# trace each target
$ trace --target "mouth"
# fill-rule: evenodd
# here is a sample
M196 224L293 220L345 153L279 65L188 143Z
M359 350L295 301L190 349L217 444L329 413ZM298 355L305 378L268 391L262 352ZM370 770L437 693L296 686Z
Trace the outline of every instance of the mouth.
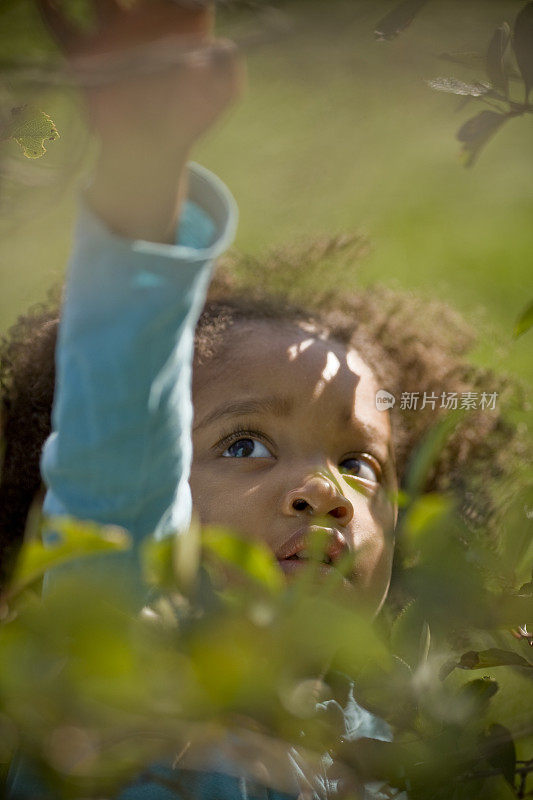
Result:
M284 574L293 575L308 567L312 563L317 564L319 575L328 575L338 566L340 561L346 558L349 554L348 544L344 536L338 529L314 525L297 530L278 550L275 555ZM309 553L311 544L313 546L314 554Z
M278 563L283 573L287 575L296 575L305 569L308 568L311 563L316 563L307 558L290 558L288 559L278 559ZM329 575L333 572L334 567L331 563L319 562L317 565L317 573L321 576L325 576Z

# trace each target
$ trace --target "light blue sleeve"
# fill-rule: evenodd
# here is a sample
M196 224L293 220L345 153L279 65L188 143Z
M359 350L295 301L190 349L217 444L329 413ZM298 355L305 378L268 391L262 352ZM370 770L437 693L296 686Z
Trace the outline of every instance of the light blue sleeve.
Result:
M194 329L206 295L214 259L228 247L234 236L237 218L236 204L225 186L212 174L197 165L190 165L189 194L179 223L177 244L169 245L126 240L110 232L88 209L83 209L75 233L56 355L56 389L52 421L52 433L45 445L41 470L47 489L44 511L49 515L65 515L125 527L137 543L156 530L158 535L188 526L191 504L188 484L191 456L191 375Z

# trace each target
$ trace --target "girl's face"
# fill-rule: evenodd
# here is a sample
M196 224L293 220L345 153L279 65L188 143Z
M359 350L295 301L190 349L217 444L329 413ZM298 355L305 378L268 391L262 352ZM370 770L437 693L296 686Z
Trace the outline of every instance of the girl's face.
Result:
M291 574L305 566L305 549L313 532L322 533L325 541L325 573L346 557L351 563L350 580L361 599L373 612L380 607L389 586L394 540L396 478L388 413L376 410L375 393L379 387L372 371L356 351L303 330L296 325L253 321L237 323L227 334L219 352L205 364L195 366L193 389L195 416L193 432L194 456L191 477L193 503L202 523L224 525L269 545L284 571Z

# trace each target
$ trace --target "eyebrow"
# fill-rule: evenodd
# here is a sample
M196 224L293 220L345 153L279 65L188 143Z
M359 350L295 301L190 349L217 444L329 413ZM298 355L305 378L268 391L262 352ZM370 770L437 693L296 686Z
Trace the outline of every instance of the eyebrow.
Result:
M357 428L359 432L369 440L374 440L378 442L383 441L383 435L379 428L370 423L354 418L353 409L352 407L346 407L339 415L338 422L339 428L342 429L348 426L353 425Z
M266 413L276 417L284 417L289 416L294 406L293 399L281 396L273 395L262 398L252 398L221 404L201 420L193 427L193 431L228 417L241 416ZM381 431L372 425L356 419L355 424L359 432L369 441L386 444ZM354 422L350 409L340 415L339 430Z
M277 417L288 416L291 412L294 404L292 400L278 396L270 396L262 398L254 398L222 404L215 409L194 426L193 430L206 426L221 419L231 416L242 416L253 414L267 413Z

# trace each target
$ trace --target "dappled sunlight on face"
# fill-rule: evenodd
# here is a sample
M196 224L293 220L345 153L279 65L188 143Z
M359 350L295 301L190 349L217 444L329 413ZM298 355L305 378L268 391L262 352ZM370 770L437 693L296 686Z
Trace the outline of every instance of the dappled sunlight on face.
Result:
M324 535L326 544L325 568L333 569L341 557L349 557L351 568L350 577L362 600L374 611L380 606L388 587L393 553L395 509L390 499L396 486L389 415L376 409L375 394L378 387L373 372L355 351L289 323L238 322L228 333L221 348L210 361L194 367L194 456L191 479L194 506L203 523L223 524L269 545L285 572L295 572L305 561L305 541L316 531Z
M300 343L290 345L288 349L289 359L292 362L298 355L302 353L312 345L315 339L307 339Z
M329 351L326 357L326 364L322 372L321 377L317 383L313 391L313 399L318 399L322 394L327 384L332 381L339 371L341 365L339 359L333 352Z

